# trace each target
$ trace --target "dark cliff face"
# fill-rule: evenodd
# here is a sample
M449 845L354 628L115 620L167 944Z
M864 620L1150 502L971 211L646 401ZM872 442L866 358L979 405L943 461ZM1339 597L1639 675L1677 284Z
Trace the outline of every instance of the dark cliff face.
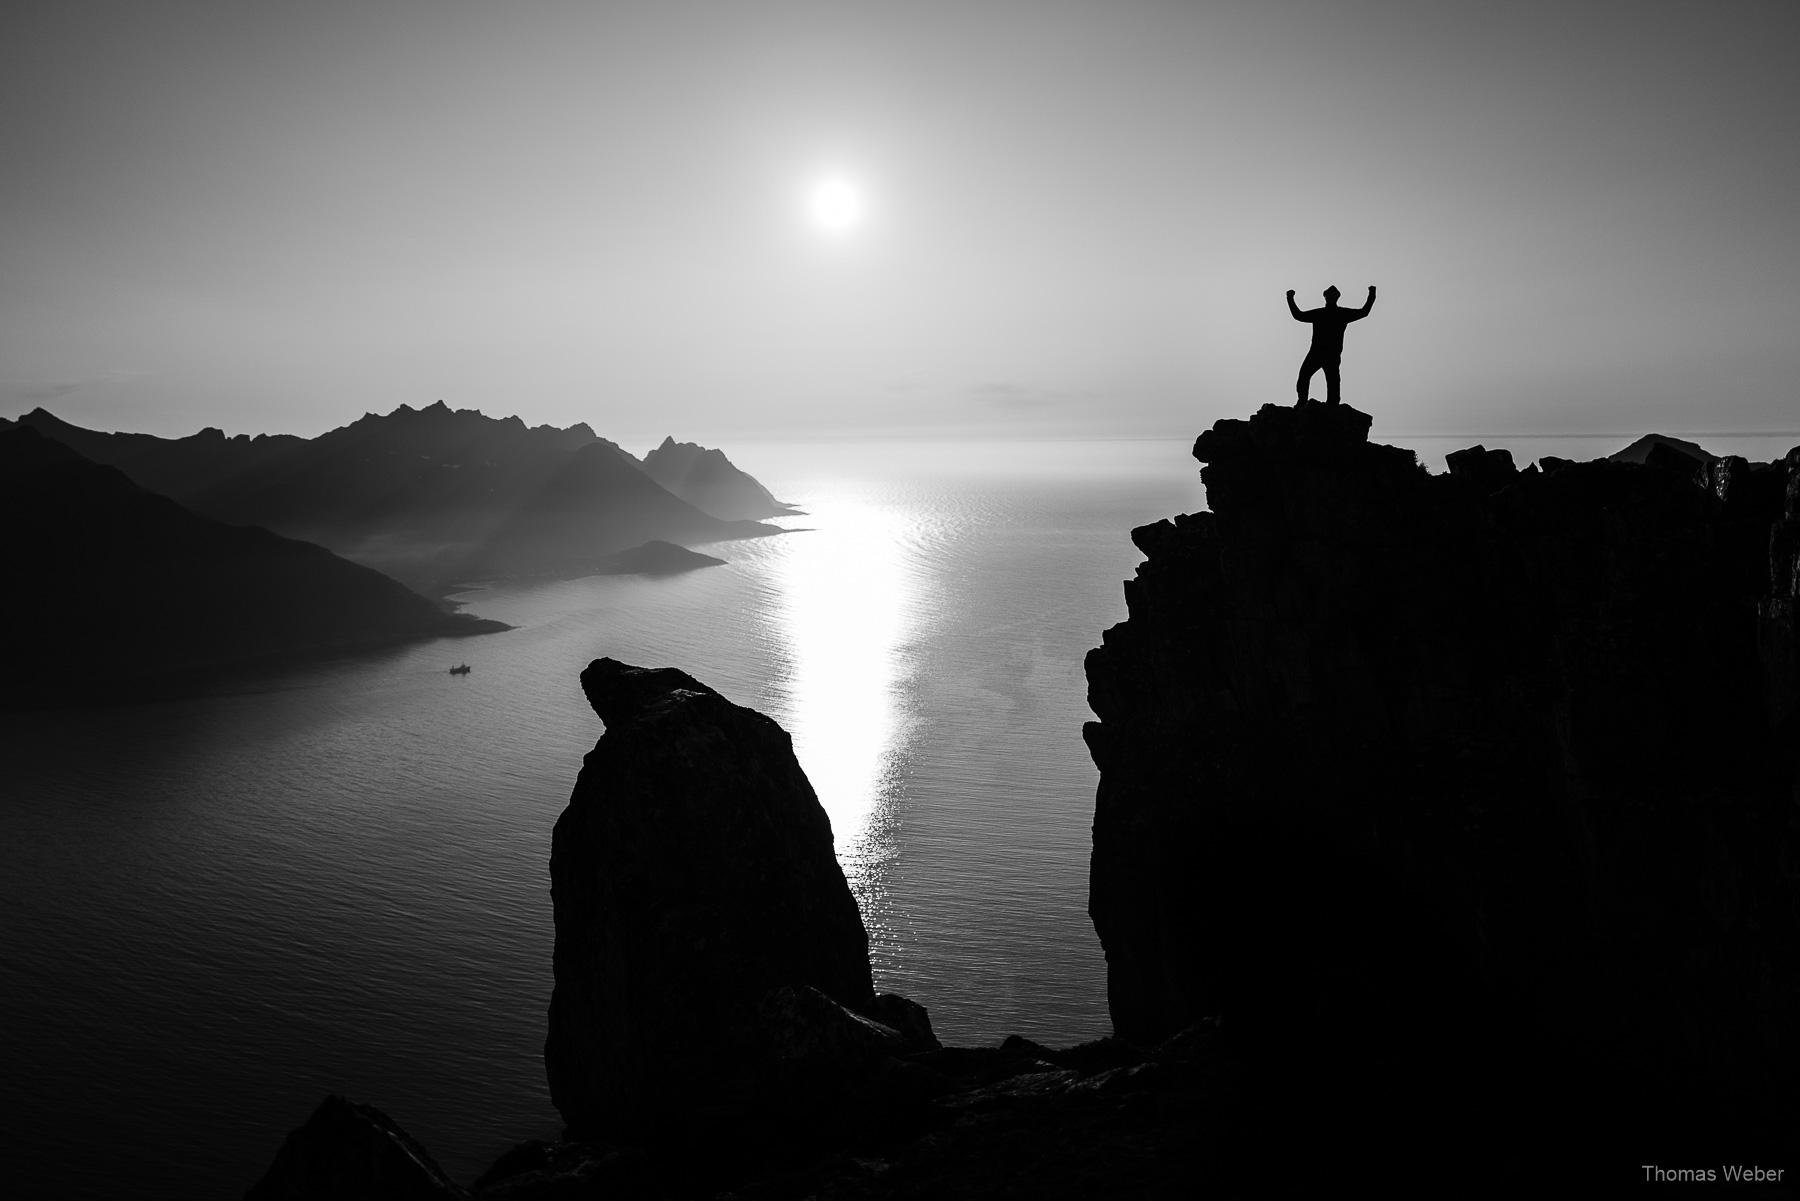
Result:
M643 670L602 658L584 670L581 685L608 729L587 757L568 807L555 825L551 864L556 926L555 981L544 1060L554 1101L575 1133L649 1133L671 1114L715 1111L718 1118L756 1104L752 1089L776 1061L796 1058L778 1043L785 1009L871 1009L874 1000L865 929L833 851L830 823L793 755L790 737L768 717L733 704L679 670ZM846 1013L834 1028L829 1020L802 1023L853 1042L865 1028Z
M1794 899L1800 852L1796 836L1794 610L1800 451L1776 465L1594 462L1517 473L1504 452L1460 451L1448 476L1429 476L1407 451L1366 442L1369 417L1346 407L1307 405L1219 423L1195 443L1212 509L1133 531L1148 559L1125 588L1130 614L1088 658L1091 751L1100 771L1089 908L1108 957L1109 1003L1120 1036L1153 1041L1213 1012L1260 1048L1336 1045L1349 1070L1379 1061L1390 1077L1470 1089L1542 1069L1623 1092L1652 1077L1686 1100L1672 1127L1692 1116L1696 1088L1754 1122L1794 1074L1800 946Z

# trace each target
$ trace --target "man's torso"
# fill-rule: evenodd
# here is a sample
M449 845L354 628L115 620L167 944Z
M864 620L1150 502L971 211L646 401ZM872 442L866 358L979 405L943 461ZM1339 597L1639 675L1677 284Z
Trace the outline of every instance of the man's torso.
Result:
M1341 308L1322 308L1309 311L1303 315L1313 328L1312 346L1315 351L1341 352L1345 327L1354 317L1353 311Z

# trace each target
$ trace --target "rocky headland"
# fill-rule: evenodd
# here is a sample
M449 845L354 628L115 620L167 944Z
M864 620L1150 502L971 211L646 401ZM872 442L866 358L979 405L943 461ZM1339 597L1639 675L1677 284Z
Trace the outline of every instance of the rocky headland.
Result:
M705 567L725 565L726 560L707 555L661 540L652 540L641 545L600 558L597 574L610 575L625 575L629 574L659 576L678 574Z
M668 490L714 517L727 520L747 520L796 514L796 510L780 502L758 481L735 466L721 450L675 441L671 435L645 456L642 462L644 471Z
M1051 1198L1287 1195L1309 1187L1437 1197L1642 1187L1643 1163L1793 1162L1800 953L1795 611L1800 568L1800 450L1772 465L1651 450L1642 462L1555 463L1518 472L1506 454L1471 447L1433 477L1407 451L1368 442L1369 417L1345 406L1304 405L1218 423L1195 444L1212 509L1132 531L1147 560L1126 587L1130 615L1089 658L1090 747L1100 770L1089 908L1107 955L1113 1035L1078 1047L940 1047L921 1005L872 990L863 925L833 855L830 829L780 727L680 672L595 660L581 682L604 727L556 830L551 866L558 940L545 1070L568 1129L560 1142L521 1144L469 1187L446 1181L422 1150L380 1113L332 1098L294 1135L252 1197L678 1198Z

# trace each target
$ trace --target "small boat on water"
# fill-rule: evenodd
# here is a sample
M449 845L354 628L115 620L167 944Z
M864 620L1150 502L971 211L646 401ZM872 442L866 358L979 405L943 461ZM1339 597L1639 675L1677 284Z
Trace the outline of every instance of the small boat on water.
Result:
M449 674L456 675L466 675L470 673L471 669L469 665L465 663L449 668Z

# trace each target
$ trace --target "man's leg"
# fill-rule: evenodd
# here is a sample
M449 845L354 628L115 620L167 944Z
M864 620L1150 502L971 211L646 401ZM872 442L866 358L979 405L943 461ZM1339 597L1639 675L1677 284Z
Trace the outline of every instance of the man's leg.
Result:
M1314 354L1309 351L1301 365L1297 381L1297 404L1304 402L1308 399L1308 391L1310 379L1319 369L1320 365Z
M1340 394L1339 359L1333 357L1322 364L1326 379L1328 403L1333 405L1340 404Z

